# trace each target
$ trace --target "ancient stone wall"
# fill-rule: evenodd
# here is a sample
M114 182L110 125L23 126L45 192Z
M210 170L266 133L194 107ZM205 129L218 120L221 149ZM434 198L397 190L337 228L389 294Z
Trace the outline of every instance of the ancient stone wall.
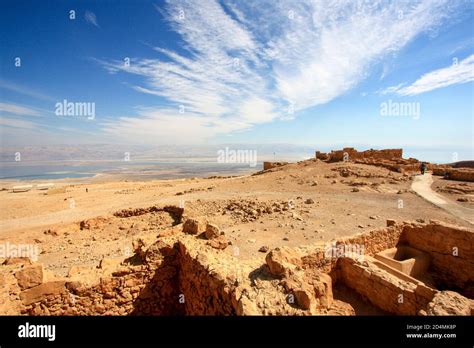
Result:
M336 240L333 244L320 244L311 247L279 250L276 254L272 251L267 258L267 263L272 273L282 275L286 279L291 279L299 267L310 273L317 269L330 275L335 286L342 284L354 290L380 309L397 315L470 315L474 307L474 302L466 297L473 297L469 293L472 289L472 261L474 257L472 249L473 231L434 222L428 224L406 223L396 224L391 219L388 223L390 227ZM370 257L382 251L401 244L406 244L430 254L433 263L432 274L439 274L444 282L440 289L433 288L414 278L403 274L395 275L377 260ZM362 255L333 255L327 253L328 247L338 250L348 250L344 247L364 245ZM303 303L311 303L311 292L305 289L305 284L300 284L299 294L305 294L298 301ZM464 255L452 262L452 256L449 252L453 245L463 245L458 251ZM444 291L451 289L464 293L465 297L455 291ZM446 236L444 243L441 236Z
M372 149L360 152L352 148L347 147L340 150L334 150L329 153L323 153L319 151L316 151L316 158L322 160L332 162L336 162L340 161L347 160L353 161L359 159L376 159L380 160L387 159L401 159L403 154L403 149L390 149L376 150Z
M168 241L159 241L150 246L142 255L135 255L131 261L139 265L120 266L110 273L101 273L93 284L85 284L75 279L56 280L43 283L24 290L19 294L24 306L22 313L33 315L183 315L224 315L237 314L238 302L234 295L231 279L221 275L216 268L213 273L209 271L209 258L203 248L199 255L190 255L184 242ZM85 269L81 277L86 277ZM29 272L28 267L22 271Z
M468 297L474 298L474 235L472 231L462 228L440 223L433 222L427 225L413 224L404 226L400 240L400 243L409 245L430 255L431 259L431 269L436 278L439 288L445 288L458 291Z
M181 234L135 243L135 254L127 260L103 259L98 267L73 266L66 278L47 278L41 265L28 262L9 262L2 266L0 290L11 302L17 313L33 315L255 315L354 314L349 304L343 310L333 298L333 287L342 284L353 289L377 307L391 313L407 315L426 314L469 314L474 302L453 291L443 291L452 289L472 298L474 247L473 231L432 221L428 224L410 223L398 223L388 219L386 228L338 239L331 243L323 243L297 248L281 247L268 252L264 266L258 260L238 262L231 256L208 245L209 241L194 234ZM429 254L431 259L431 274L437 275L438 289L430 288L408 275L398 276L370 256L400 245L407 245ZM360 256L327 254L329 249L338 250L349 246L359 247Z
M359 262L351 258L341 258L338 263L339 277L343 283L365 297L372 303L378 307L390 313L401 315L418 315L420 310L425 309L434 296L435 290L422 285L418 285L392 276L369 261Z
M450 166L446 165L432 165L427 167L432 171L433 175L441 176L445 177L450 180L474 182L474 168L454 168Z
M263 170L267 170L282 166L286 165L289 163L287 162L263 162Z
M230 283L221 270L220 272L215 271L216 265L212 265L212 261L202 253L198 254L193 251L188 249L182 242L178 242L178 247L180 251L179 261L179 283L178 288L186 300L184 306L187 315L237 315L237 302L235 296L235 285ZM221 255L225 258L228 255ZM214 269L214 272L209 270Z
M320 244L306 249L302 258L304 268L318 268L329 274L336 265L337 258L327 256L327 248L331 247L334 250L343 249L340 247L347 245L361 247L364 255L373 255L383 250L395 247L398 243L403 228L403 224L394 224L394 225L380 230L376 230L363 233L359 233L355 235L337 239L331 243Z
M184 312L184 308L179 308L176 293L177 268L174 263L174 256L176 252L170 245L164 245L160 243L144 255L145 260L140 260L137 254L132 262L139 265L132 265L113 267L112 272L107 265L102 265L102 269L97 270L84 268L74 275L63 280L53 280L23 291L19 294L25 307L23 313L33 315L137 315L145 314L152 315L180 314ZM107 263L106 258L102 263Z
M474 169L469 168L457 169L452 168L447 170L447 178L451 180L474 182Z

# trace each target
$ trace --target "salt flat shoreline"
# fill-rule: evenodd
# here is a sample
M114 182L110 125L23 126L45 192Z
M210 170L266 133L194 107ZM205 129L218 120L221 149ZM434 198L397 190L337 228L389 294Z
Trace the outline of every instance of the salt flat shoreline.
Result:
M91 176L74 178L75 177L55 178L43 178L45 179L35 178L31 179L23 178L13 179L15 178L0 179L0 186L19 185L38 184L43 183L66 184L80 184L112 182L126 182L130 181L135 182L144 182L160 180L173 180L199 178L205 178L214 176L225 177L231 177L251 174L260 170L261 170L260 167L245 169L237 170L227 170L190 173L181 173L173 171L168 171L164 170L156 173L133 174L121 173L96 173Z

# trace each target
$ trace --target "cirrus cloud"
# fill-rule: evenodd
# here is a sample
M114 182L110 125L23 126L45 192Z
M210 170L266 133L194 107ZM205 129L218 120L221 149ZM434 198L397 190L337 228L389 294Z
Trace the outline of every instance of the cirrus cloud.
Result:
M411 96L427 92L452 85L466 83L474 80L474 54L459 62L457 61L447 67L435 70L425 74L409 86L405 86L401 84L387 88L382 94L391 93L395 93L404 96Z
M330 102L353 88L370 74L372 66L400 50L421 33L435 30L456 10L460 3L454 4L447 0L389 1L384 0L374 1L300 1L296 2L263 0L255 2L204 0L200 1L182 0L169 1L162 7L155 6L172 28L182 39L179 51L161 47L154 47L156 57L132 59L129 66L120 61L101 61L105 68L114 73L119 72L141 76L143 83L132 86L136 91L156 96L160 107L138 107L136 115L124 117L102 124L106 132L140 141L161 142L167 141L180 142L204 141L213 136L249 129L258 124L293 118L287 110L299 111Z

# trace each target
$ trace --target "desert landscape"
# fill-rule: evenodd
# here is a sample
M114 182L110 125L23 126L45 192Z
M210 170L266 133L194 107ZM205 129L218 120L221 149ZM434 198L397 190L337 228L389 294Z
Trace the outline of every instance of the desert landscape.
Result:
M328 153L316 152L313 158L297 162L266 162L248 174L145 181L111 181L104 177L50 180L49 186L39 181L31 181L32 188L18 189L18 182L2 180L0 220L2 254L0 258L0 314L5 315L472 315L474 310L474 169L427 163L427 173L420 175L420 162L414 158L404 159L402 149L356 151L353 147Z
M128 0L90 1L68 0L2 0L0 12L0 348L40 344L120 346L157 345L253 345L396 346L416 345L472 346L474 307L474 0Z

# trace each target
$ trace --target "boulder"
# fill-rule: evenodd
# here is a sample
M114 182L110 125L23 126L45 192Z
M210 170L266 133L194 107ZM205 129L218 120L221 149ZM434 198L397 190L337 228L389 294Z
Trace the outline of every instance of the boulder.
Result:
M300 308L306 310L310 309L314 311L318 308L323 308L327 309L331 307L333 301L332 284L332 280L330 276L317 270L308 270L304 272L290 272L283 282L283 284L286 290L294 295L296 303Z
M28 289L39 285L43 283L43 264L36 264L31 266L28 266L20 270L15 273L15 278L17 279L19 287L23 290Z
M303 265L299 254L294 250L288 247L282 247L274 249L268 253L265 260L271 274L278 276L284 275L288 270L293 269L297 267Z
M191 218L188 218L183 225L183 231L184 233L193 234L195 235L198 234L204 230L203 226L202 225L199 220Z
M207 246L208 245L216 249L217 249L221 250L226 248L229 244L228 240L223 236L221 235L207 242Z
M220 236L220 232L219 227L213 224L208 224L206 225L205 236L208 239L218 238L216 237Z

